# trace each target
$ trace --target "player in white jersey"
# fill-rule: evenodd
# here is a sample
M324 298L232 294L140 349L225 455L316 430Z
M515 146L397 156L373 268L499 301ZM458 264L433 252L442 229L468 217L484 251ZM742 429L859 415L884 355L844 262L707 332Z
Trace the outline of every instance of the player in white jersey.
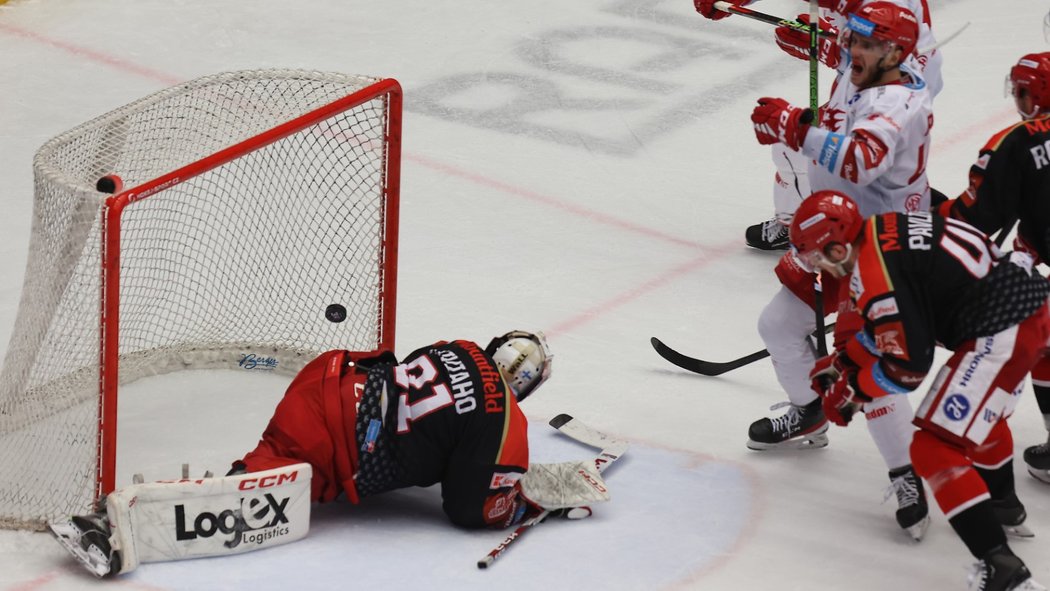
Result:
M805 156L780 144L773 144L772 157L776 170L773 194L775 215L770 219L748 227L745 233L746 244L764 250L784 250L788 249L787 228L795 211L803 198L818 189L818 185L811 185L807 172L808 167ZM941 74L943 58L937 49L926 0L890 0L895 4L906 8L914 14L919 22L918 50L927 50L908 57L908 67L924 78L932 98L938 94L943 85ZM822 39L819 50L820 61L836 71L836 75L828 102L821 110L821 127L839 132L843 127L842 113L846 110L847 102L855 90L847 83L850 60L848 48L831 38ZM849 30L846 26L848 15L874 0L819 0L825 16L820 23L822 29L835 33ZM776 29L775 36L778 46L788 54L803 60L809 60L808 35L784 26ZM694 0L697 11L710 19L719 19L730 14L713 8L714 0ZM748 5L753 0L729 0L732 5ZM810 16L800 13L798 20L808 24Z
M836 118L835 130L811 124L808 110L794 107L782 99L762 98L751 116L760 144L780 143L809 159L810 182L814 191L837 190L853 196L864 216L893 211L921 211L930 207L930 193L925 173L932 113L928 88L922 77L909 66L918 38L918 21L910 11L891 2L871 2L850 16L843 41L850 51L849 65L835 92L847 90L841 113L828 112ZM806 337L815 329L816 276L789 251L775 269L782 286L760 315L758 329L772 360L777 378L790 399L788 412L774 419L763 418L750 425L748 448L759 450L781 447L822 447L827 445L827 423L809 375L817 359ZM898 524L919 540L928 524L928 513L921 481L911 468L908 450L912 435L912 409L905 397L894 397L866 407L867 424L898 493ZM833 311L849 304L847 285L823 274L823 310Z

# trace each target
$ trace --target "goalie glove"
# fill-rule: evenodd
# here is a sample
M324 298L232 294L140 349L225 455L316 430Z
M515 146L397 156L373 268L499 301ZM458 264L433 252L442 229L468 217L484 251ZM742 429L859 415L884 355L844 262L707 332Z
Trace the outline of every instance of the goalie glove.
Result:
M787 54L802 60L809 60L809 34L786 26L778 26L774 32L777 45ZM841 59L841 49L837 41L839 31L825 18L820 18L819 28L823 31L830 32L832 37L821 36L818 41L818 60L822 63L833 69L839 66ZM808 14L800 14L797 18L798 22L810 26L810 18Z
M758 104L753 111L751 118L756 136L760 144L768 145L780 142L784 144L794 151L799 151L808 131L814 115L810 109L801 109L793 106L783 99L779 98L764 97L757 100Z
M553 510L587 506L596 503L609 501L608 489L601 475L592 461L581 461L550 464L532 464L519 482L522 495L532 503L546 510Z
M520 481L515 484L517 505L508 523L504 527L532 519L546 512L551 516L558 516L570 519L581 519L591 516L590 504L608 501L609 495L605 483L593 462L565 462L553 464L532 464Z

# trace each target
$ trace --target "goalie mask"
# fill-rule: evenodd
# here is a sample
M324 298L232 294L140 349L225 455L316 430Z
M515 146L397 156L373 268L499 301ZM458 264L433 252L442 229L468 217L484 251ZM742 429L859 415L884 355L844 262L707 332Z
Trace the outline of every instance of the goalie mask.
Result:
M532 333L521 331L513 331L493 339L484 350L493 359L516 398L520 403L550 376L552 356L542 332Z

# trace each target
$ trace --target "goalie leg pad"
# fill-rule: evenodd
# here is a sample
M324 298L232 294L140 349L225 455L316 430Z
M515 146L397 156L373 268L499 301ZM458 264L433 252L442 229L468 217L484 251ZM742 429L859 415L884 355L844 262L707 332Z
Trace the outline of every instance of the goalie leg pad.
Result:
M113 492L105 500L111 531L110 542L121 558L120 574L131 571L140 563L235 554L296 541L306 536L309 529L311 465L297 464L271 470L220 477L132 485Z
M548 464L532 464L520 481L522 493L531 501L547 510L580 507L610 500L608 489L594 462L582 461Z

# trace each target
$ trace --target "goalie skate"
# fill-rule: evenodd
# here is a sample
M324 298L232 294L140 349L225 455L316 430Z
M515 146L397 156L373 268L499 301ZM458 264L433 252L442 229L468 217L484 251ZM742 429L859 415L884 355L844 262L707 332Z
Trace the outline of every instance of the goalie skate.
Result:
M120 570L119 553L113 552L109 540L109 532L103 516L96 514L91 516L76 516L64 521L50 522L47 527L59 543L82 565L95 576L100 578Z

